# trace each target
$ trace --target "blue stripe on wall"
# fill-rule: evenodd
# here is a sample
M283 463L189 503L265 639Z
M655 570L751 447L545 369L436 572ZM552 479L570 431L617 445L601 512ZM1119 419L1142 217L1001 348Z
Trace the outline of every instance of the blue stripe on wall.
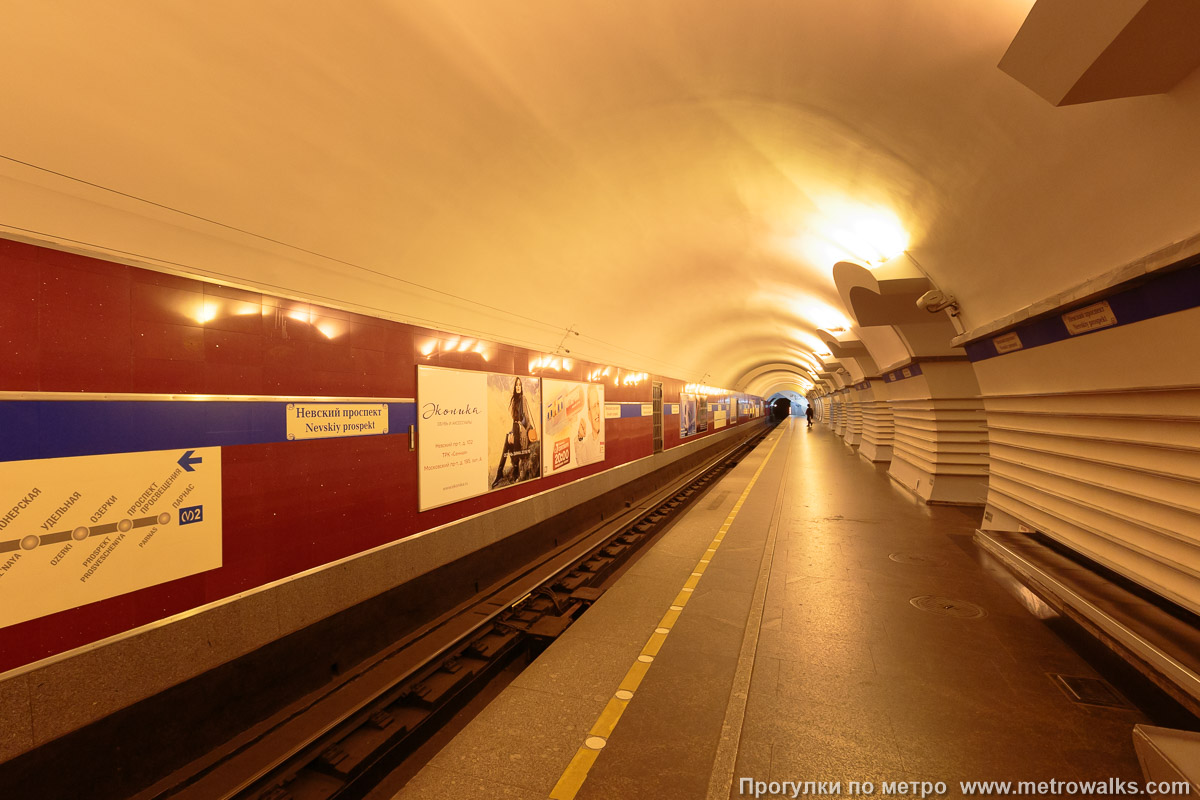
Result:
M886 383L890 383L918 376L923 374L919 362L912 362L904 367L884 374L884 379Z
M286 401L0 401L0 462L143 451L253 444L286 441ZM389 435L408 433L409 426L416 423L415 403L389 403Z
M1004 355L996 350L993 339L1015 331L1020 339L1022 350L1111 330L1121 326L1200 306L1200 264L1159 275L1142 284L1112 295L1077 304L1056 313L1052 316L1000 331L965 345L965 350L970 361L976 362ZM1106 300L1118 322L1108 327L1071 335L1062 319L1063 315L1079 308L1084 308Z

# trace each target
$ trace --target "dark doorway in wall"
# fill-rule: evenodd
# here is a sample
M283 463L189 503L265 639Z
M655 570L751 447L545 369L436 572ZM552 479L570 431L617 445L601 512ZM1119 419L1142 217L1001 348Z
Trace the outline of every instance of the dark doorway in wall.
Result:
M653 421L653 453L663 452L663 404L662 400L663 394L661 382L652 382L652 389Z

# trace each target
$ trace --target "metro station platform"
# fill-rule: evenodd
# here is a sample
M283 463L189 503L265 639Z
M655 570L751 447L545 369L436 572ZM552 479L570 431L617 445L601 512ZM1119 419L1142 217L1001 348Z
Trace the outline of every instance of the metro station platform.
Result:
M1055 677L1098 678L1097 670L1057 633L1052 612L1021 594L972 542L979 510L924 505L890 480L884 466L869 464L826 428L786 421L703 497L587 612L489 704L395 796L399 800L490 798L583 800L706 799L752 796L753 782L797 782L853 795L851 782L871 782L877 797L884 782L944 782L950 796L960 796L959 781L1141 780L1130 730L1148 719L1141 710L1079 703Z

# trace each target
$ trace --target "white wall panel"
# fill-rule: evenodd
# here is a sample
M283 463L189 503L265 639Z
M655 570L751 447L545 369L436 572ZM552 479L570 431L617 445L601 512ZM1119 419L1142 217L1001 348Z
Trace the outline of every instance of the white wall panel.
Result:
M849 386L845 391L846 416L844 435L844 440L847 445L857 447L861 443L863 427L863 418L862 407L860 398L861 390Z
M991 478L984 528L1037 530L1139 584L1191 610L1200 612L1200 362L1195 331L1200 324L1200 310L1192 309L978 362L976 367L983 393L989 430Z
M828 397L830 409L828 423L833 431L840 435L844 425L844 404L840 392L835 392Z
M886 462L891 460L894 435L894 420L891 405L886 398L887 390L882 379L869 379L870 388L861 391L862 423L862 437L859 452L864 458L874 462Z
M887 384L894 429L890 475L927 502L961 504L981 504L985 501L987 481L987 432L983 408L970 364L960 361L922 362L922 374Z

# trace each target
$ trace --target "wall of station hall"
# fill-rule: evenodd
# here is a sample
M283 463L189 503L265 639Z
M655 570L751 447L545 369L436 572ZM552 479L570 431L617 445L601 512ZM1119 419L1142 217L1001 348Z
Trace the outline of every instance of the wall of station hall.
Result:
M859 324L848 331L821 332L831 350L810 398L823 421L868 460L887 464L891 478L927 501L981 506L983 530L1039 533L1188 611L1200 613L1200 261L1194 256L1181 259L1177 246L1031 306L1026 312L963 333L946 315L914 312L915 299L931 287L927 281L909 274L891 284L849 264L834 270L848 310Z
M684 380L635 373L610 365L549 359L547 354L0 239L0 418L0 466L4 476L0 520L0 600L11 612L35 616L0 628L0 691L19 698L28 669L101 673L113 672L91 644L116 640L125 699L100 703L102 713L189 676L182 673L149 678L128 664L128 631L178 648L162 630L192 626L201 651L184 654L200 669L229 659L311 621L315 597L334 610L457 557L653 467L652 383L661 381L664 401L663 460L761 423L761 399L745 395L713 396L707 429L683 436L678 415ZM417 424L418 366L462 371L593 383L604 387L604 457L594 463L419 511L418 453L408 428ZM186 573L166 580L134 575L149 585L40 615L46 594L86 590L101 568L115 573L122 556L142 546L161 509L171 522L155 534L166 568ZM310 397L387 408L387 434L289 440L284 407ZM9 755L88 721L25 699L45 724L25 740L4 742ZM38 563L48 576L35 599L15 589L20 568L73 547L54 567ZM203 503L182 489L218 469L219 495L213 494L194 525L176 514ZM137 472L153 452L165 455L150 468L142 494L110 501L127 473ZM181 541L197 542L218 512L215 565L195 571L214 551L174 549ZM420 541L421 559L393 553L395 542ZM116 520L127 516L137 528L119 531ZM154 487L171 483L156 505ZM377 564L368 574L358 564Z

